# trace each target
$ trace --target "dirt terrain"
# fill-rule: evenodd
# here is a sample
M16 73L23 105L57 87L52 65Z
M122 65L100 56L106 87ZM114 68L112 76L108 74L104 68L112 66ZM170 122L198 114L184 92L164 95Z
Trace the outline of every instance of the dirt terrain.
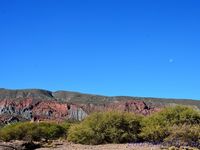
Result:
M42 143L44 144L37 142L39 143L35 142L33 143L24 141L20 141L14 140L16 141L4 142L0 141L0 150L23 150L27 149L32 150L30 149L43 150L159 150L161 149L161 145L154 145L147 143L136 143L118 144L113 144L95 145L87 145L75 144L65 141L54 141L51 143ZM42 147L44 148L41 148Z

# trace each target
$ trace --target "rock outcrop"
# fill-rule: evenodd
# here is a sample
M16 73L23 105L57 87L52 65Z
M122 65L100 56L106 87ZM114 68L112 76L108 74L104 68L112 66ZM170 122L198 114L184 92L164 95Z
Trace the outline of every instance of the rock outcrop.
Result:
M87 114L80 108L75 105L72 104L62 103L55 100L40 100L34 101L34 99L28 98L30 99L26 99L18 101L17 101L10 99L5 99L0 101L0 117L2 122L3 120L3 123L8 123L16 121L25 120L31 120L35 121L46 120L55 120L60 121L70 119L81 120L87 116Z
M29 121L52 120L57 121L70 120L81 120L85 118L89 114L93 112L100 111L112 111L110 110L125 111L144 115L148 115L155 111L159 111L160 108L172 103L178 103L182 102L181 100L167 99L144 98L134 97L109 97L93 95L77 93L75 92L66 92L64 91L52 92L44 90L12 90L0 89L0 124L6 124L14 122L23 121ZM193 104L198 107L200 103L199 101L190 101L192 105ZM189 101L184 100L183 103L189 103Z

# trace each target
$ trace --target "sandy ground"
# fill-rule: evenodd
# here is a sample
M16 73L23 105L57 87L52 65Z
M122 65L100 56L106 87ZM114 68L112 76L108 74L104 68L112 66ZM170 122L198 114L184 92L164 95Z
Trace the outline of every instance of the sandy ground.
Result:
M145 143L139 144L111 144L101 145L97 145L93 146L89 145L73 144L69 143L63 143L63 145L57 145L57 147L55 148L40 148L36 150L160 150L160 145L153 145Z
M70 143L66 141L54 141L51 143L47 143L42 146L46 148L39 148L36 150L158 150L162 149L160 147L162 146L158 145L154 145L147 143L141 143L133 144L129 143L125 144L114 144L96 145L86 145L76 144ZM21 150L24 143L27 143L24 141L20 141L2 142L0 140L0 150L13 150L12 146L13 148L14 146L17 150ZM37 144L36 142L35 144Z

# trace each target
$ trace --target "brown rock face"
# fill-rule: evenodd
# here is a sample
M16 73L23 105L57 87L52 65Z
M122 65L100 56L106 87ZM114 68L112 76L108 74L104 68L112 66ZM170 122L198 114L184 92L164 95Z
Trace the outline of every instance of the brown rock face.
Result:
M117 101L101 105L95 105L91 104L82 106L82 108L88 112L88 114L92 112L103 111L121 111L135 113L133 114L149 115L153 112L156 112L160 110L160 108L156 108L147 106L145 102L141 101L134 100L132 100L127 101Z
M130 112L138 114L147 115L151 114L152 112L159 111L160 108L169 104L193 104L198 107L200 107L200 101L185 100L163 99L148 98L132 97L110 97L94 95L84 94L74 92L70 92L62 91L54 92L43 90L12 90L0 89L0 125L15 122L29 120L35 121L40 120L50 120L61 121L70 119L77 120L81 120L85 118L89 114L93 112L100 111L109 111L113 110Z
M124 102L118 102L110 104L110 106L108 106L114 110L116 110L114 109L128 112L132 112L137 114L148 115L155 111L158 111L154 108L152 108L148 107L146 103L142 101L128 101Z
M20 116L23 118L28 120L33 119L41 119L39 118L46 119L61 119L67 118L68 113L68 109L67 104L60 103L52 100L46 101L40 100L34 101L33 99L29 98L30 99L19 100L21 101L16 101L11 99L7 100L8 99L2 100L0 102L0 113L1 115L5 114L15 116Z
M33 121L42 120L55 120L60 121L70 119L81 120L83 119L89 114L96 111L106 111L115 110L132 112L140 114L147 115L154 111L155 110L150 108L143 102L138 101L116 102L103 104L99 105L93 104L82 104L62 103L55 100L51 100L45 101L41 100L37 100L37 102L30 98L18 101L11 100L11 99L7 100L7 99L0 101L0 121L3 123L16 122L22 120L35 120Z

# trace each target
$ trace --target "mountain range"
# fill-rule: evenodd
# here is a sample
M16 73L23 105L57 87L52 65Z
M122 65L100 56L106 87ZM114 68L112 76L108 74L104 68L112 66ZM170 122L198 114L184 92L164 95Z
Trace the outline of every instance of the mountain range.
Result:
M49 120L54 121L75 120L79 120L79 121L83 119L92 112L101 111L117 110L118 111L126 111L135 113L143 115L148 115L154 112L158 111L164 107L178 104L191 106L196 109L200 109L200 101L198 100L183 99L161 98L141 97L119 96L113 96L113 97L97 95L89 94L85 94L77 92L61 91L52 92L52 91L37 89L32 89L14 90L0 88L0 125L8 124L13 122L24 121L38 121Z

